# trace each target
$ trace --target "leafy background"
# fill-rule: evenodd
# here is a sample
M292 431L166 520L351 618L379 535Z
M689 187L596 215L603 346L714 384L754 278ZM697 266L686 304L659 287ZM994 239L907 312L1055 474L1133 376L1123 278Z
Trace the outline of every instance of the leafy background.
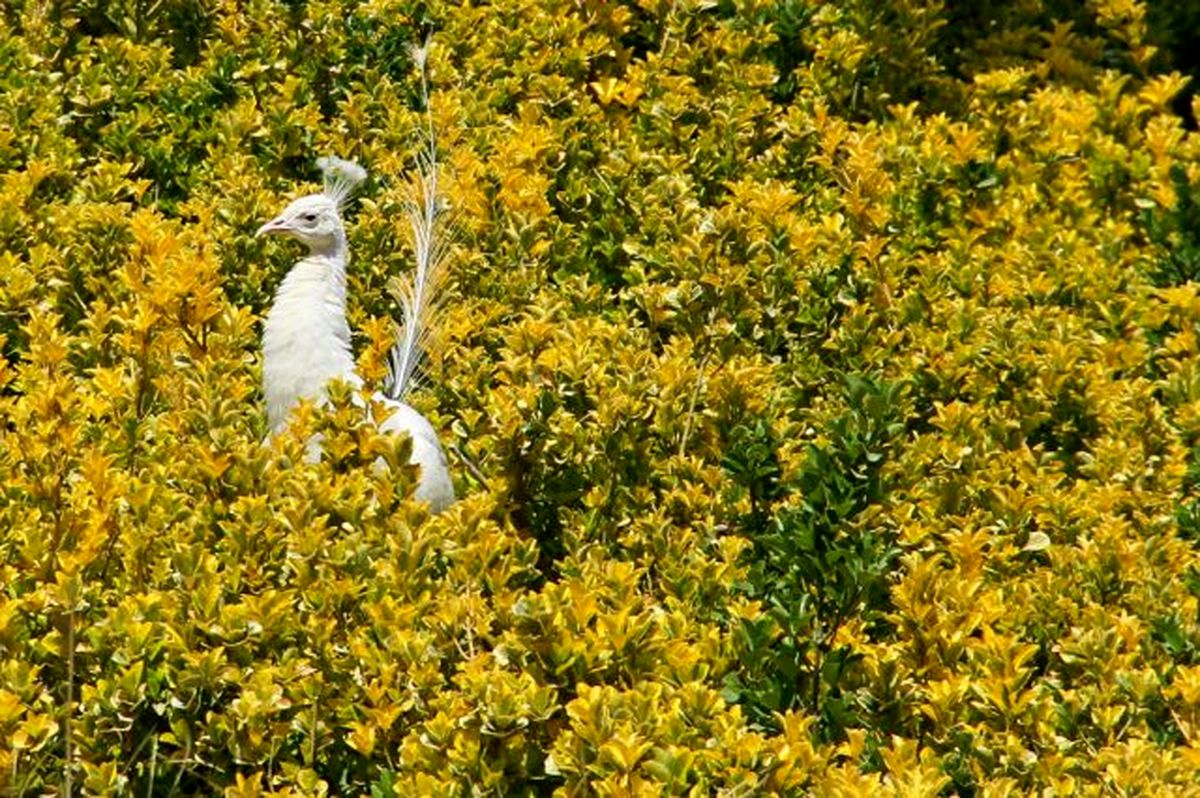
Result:
M13 0L0 7L0 734L0 783L6 793L493 795L945 795L1194 794L1200 757L1200 164L1190 5L1122 0L987 2L764 0L501 0L488 4L194 0ZM386 285L410 263L399 207L423 116L410 47L431 33L432 111L459 229L442 344L419 402L453 450L461 502L436 518L412 501L405 446L364 427L344 386L329 410L304 409L294 438L264 448L257 324L297 249L251 236L290 197L313 190L316 155L356 157L373 175L350 214L350 317L362 374L380 380L395 310ZM326 461L303 466L299 442L314 428L326 433ZM364 466L382 455L397 467L385 474Z

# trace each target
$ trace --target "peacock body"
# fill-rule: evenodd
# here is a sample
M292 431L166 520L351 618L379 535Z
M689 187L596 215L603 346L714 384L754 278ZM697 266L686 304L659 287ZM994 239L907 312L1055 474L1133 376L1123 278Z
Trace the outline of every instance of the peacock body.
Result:
M277 291L263 329L263 383L269 429L274 436L286 428L290 412L302 399L323 403L328 382L339 378L358 388L363 384L355 368L346 313L346 272L350 257L340 209L367 173L356 164L331 157L318 161L325 175L325 191L294 200L279 216L263 225L256 235L280 235L295 239L308 247L308 255L293 265ZM442 257L436 187L436 161L423 161L407 211L414 238L417 264L401 292L404 317L391 358L392 372L385 389L373 397L389 413L377 422L382 431L411 436L411 462L421 468L415 497L428 502L435 513L447 508L455 499L445 454L433 425L404 400L415 381L417 365L428 334ZM319 441L309 443L309 458L320 457Z

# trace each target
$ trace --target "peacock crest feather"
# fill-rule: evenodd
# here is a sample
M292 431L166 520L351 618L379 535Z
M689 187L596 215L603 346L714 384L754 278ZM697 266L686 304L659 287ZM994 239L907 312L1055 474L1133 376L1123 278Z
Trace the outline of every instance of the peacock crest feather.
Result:
M354 191L367 177L367 171L357 163L334 156L318 157L317 165L323 174L323 193L341 210L345 205Z

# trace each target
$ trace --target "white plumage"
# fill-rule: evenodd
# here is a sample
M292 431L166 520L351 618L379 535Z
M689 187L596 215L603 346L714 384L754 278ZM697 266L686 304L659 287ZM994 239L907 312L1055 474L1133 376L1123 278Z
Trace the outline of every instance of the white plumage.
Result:
M294 200L280 215L260 228L257 235L283 235L305 243L310 253L292 267L277 292L265 324L263 339L263 377L269 427L273 436L285 428L291 411L301 399L323 402L327 383L336 377L361 387L350 347L350 332L345 315L348 248L339 210L367 174L359 165L333 157L318 160L325 176L323 192ZM443 254L437 188L437 166L431 138L429 156L424 159L413 184L417 187L405 210L413 232L416 263L411 277L400 290L405 318L390 358L392 371L384 391L374 397L393 412L379 423L381 431L410 434L412 444L411 462L421 468L415 497L427 501L437 513L455 501L445 454L432 424L404 401L412 387L430 322ZM320 458L319 443L310 445L310 458Z

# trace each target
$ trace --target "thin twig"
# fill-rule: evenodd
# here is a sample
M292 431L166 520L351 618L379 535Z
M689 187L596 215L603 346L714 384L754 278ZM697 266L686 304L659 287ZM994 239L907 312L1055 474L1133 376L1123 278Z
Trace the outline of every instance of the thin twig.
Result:
M480 484L486 490L488 490L488 483L485 477L479 468L460 445L456 443L451 446L452 451L456 454L471 474Z
M147 791L147 798L150 798L153 794L153 789L156 773L158 738L158 734L153 732L151 758L148 782Z
M685 454L687 442L690 435L695 407L700 392L709 377L716 375L724 365L724 361L717 366L712 375L705 375L704 371L711 354L711 350L702 357L698 367L699 373L690 398L683 432L681 436L678 455L682 458Z
M72 771L73 758L72 735L73 695L75 643L74 638L74 607L68 609L67 618L67 666L66 705L63 725L64 729L65 758L64 773L64 795L68 798L72 795Z

